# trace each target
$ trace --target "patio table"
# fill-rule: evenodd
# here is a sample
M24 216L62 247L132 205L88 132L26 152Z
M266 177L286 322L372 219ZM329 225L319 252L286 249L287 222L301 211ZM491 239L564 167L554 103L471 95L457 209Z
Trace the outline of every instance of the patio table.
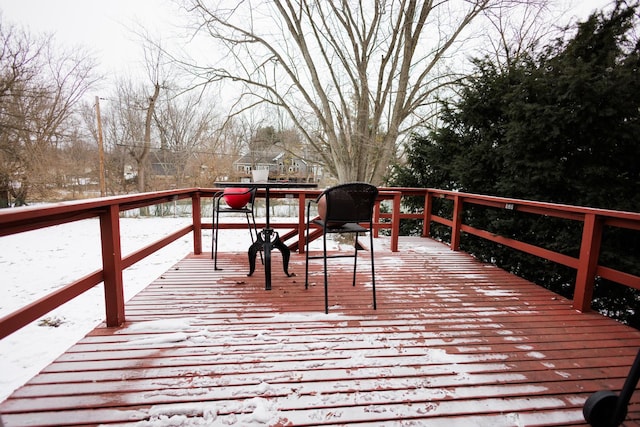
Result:
M233 182L221 181L214 184L219 187L254 188L265 189L265 205L266 209L265 222L265 228L258 235L257 239L250 247L248 251L250 270L248 276L252 276L255 270L255 264L258 251L262 248L264 256L265 282L265 290L271 290L271 251L273 248L277 249L282 253L283 261L283 270L288 277L292 276L288 271L288 267L290 255L290 250L281 240L278 233L270 227L270 189L274 188L278 189L295 188L317 188L317 183L282 182L280 181L255 182Z

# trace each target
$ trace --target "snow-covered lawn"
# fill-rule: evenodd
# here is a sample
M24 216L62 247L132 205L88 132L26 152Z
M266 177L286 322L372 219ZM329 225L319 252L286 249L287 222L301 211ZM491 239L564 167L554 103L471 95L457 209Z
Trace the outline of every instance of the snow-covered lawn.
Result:
M407 347L395 345L396 339L384 331L379 336L366 334L360 337L355 353L346 348L343 355L321 364L325 366L355 372L364 366L372 367L379 358L381 366L389 366L390 357L397 358L397 364L389 368L387 381L398 381L392 385L373 385L371 396L383 396L401 404L393 405L395 420L405 420L422 413L424 407L400 402L432 398L436 403L427 405L428 411L435 411L441 400L454 401L463 415L488 412L487 405L498 411L491 425L538 425L544 421L549 425L566 425L581 422L581 397L570 397L570 402L546 396L547 391L540 385L522 384L522 376L515 377L506 363L496 372L495 365L486 373L465 371L466 362L505 361L511 354L474 351L469 354L457 351L450 353L444 348L426 348L407 355ZM0 317L5 315L68 283L100 268L101 261L98 220L85 220L46 229L0 238L0 267L3 279L0 288ZM105 319L102 286L96 287L36 322L0 341L0 401L31 378ZM151 405L145 412L146 420L134 424L140 427L239 425L246 426L263 426L275 423L283 415L279 406L315 408L329 407L340 393L335 391L335 384L327 382L326 394L315 382L311 391L263 381L247 390L256 396L238 401L234 408L199 402ZM129 299L193 250L192 235L188 235L124 271L125 297ZM462 385L473 375L493 376L494 380L484 389L488 394L485 399L469 399L463 386L456 395L451 387L425 386L420 377L417 383L407 385L406 369L412 369L418 355L431 363L452 364L447 370ZM191 218L123 218L121 222L122 248L125 255L158 239L169 232L189 224ZM174 319L169 329L163 320L144 322L127 327L160 332L155 339L140 344L206 339L211 343L228 344L229 334L206 328L197 329L198 323L188 319ZM248 245L248 233L225 229L220 251L245 251ZM321 314L281 313L277 323L286 324L301 319L307 323L340 319L341 313ZM353 410L364 420L376 409L374 405L363 405L357 393L353 393ZM272 342L278 338L265 332L252 330L250 336L239 334L238 340L253 339ZM511 295L510 290L479 287L477 291L487 296L504 297ZM524 344L520 349L528 352L527 357L537 359L546 357L544 353ZM504 336L506 342L519 338L496 323L497 337ZM429 421L429 425L450 425L449 415ZM462 328L460 338L472 345L477 339ZM211 231L203 232L204 251L209 249ZM538 406L546 415L521 410L520 404L527 408ZM525 397L514 399L495 398L512 392ZM386 238L376 241L376 251L386 244ZM301 415L301 423L316 415L312 413ZM270 394L283 396L275 398L262 397ZM321 352L327 347L319 343ZM390 342L381 348L378 343ZM306 400L300 404L301 394ZM445 298L451 295L448 289Z
M85 275L101 268L101 257L98 219L91 219L0 238L0 316L4 316ZM0 401L4 400L12 391L23 384L105 319L103 286L99 285L86 293L0 341ZM189 234L124 271L125 299L129 299L186 255L193 251L193 238ZM121 218L122 250L125 255L158 239L168 232L190 224L191 218L172 218L153 217L149 218ZM238 245L247 245L239 239L226 239L227 245L221 250L229 250ZM203 234L203 246L208 250L211 232L206 230Z
M0 318L5 316L69 283L101 268L101 253L99 219L91 219L3 237L0 237ZM98 285L89 291L27 326L0 341L0 401L4 400L16 389L30 379L89 332L105 318L104 294L102 285ZM124 271L125 299L127 301L194 249L192 235L188 234ZM120 218L122 254L126 255L192 222L190 217L146 217L142 218ZM218 251L245 251L250 242L248 233L222 229ZM203 251L210 251L211 230L204 230L202 237ZM291 209L279 212L274 221L291 221L291 217L281 216L292 213ZM228 215L226 221L244 221L243 217L230 219Z

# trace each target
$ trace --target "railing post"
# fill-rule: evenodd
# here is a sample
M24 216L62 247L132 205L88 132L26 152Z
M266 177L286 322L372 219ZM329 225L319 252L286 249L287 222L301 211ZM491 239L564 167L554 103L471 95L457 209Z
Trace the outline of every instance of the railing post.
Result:
M454 195L454 205L452 219L451 242L451 249L457 252L460 248L461 230L463 202L459 195Z
M106 314L106 323L108 327L116 327L121 325L125 320L124 298L122 268L122 259L119 220L119 211L117 203L108 207L106 211L100 214L100 224L103 268L105 300Z
M393 203L391 223L391 252L398 252L398 247L400 227L401 198L402 194L401 192L394 192L393 199Z
M373 232L373 237L378 239L379 235L380 217L380 212L381 202L378 198L374 204L373 217L373 225L374 223Z
M424 205L423 212L423 222L422 237L430 237L430 226L432 214L432 195L429 191L425 195Z
M192 212L193 234L193 246L194 254L198 255L202 253L202 236L201 229L202 231L201 214L201 198L200 193L196 193L192 195Z
M602 235L602 220L596 214L590 213L585 214L581 246L575 285L573 304L573 308L582 312L590 311L596 272L599 258Z
M305 213L306 199L306 193L302 192L298 192L298 197L299 204L298 211L298 252L302 254L305 252L306 246L306 237L305 233L306 229L306 217Z

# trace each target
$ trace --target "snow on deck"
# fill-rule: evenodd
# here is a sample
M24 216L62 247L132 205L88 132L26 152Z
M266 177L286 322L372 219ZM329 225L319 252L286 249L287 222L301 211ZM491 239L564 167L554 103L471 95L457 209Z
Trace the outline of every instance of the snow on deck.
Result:
M312 261L310 289L304 290L304 255L292 254L290 270L297 275L285 277L278 252L273 253L273 290L264 291L264 273L259 263L254 277L247 277L248 263L244 253L218 253L223 270L215 272L209 254L184 258L126 304L127 323L121 328L98 327L0 405L4 426L115 425L154 426L183 425L259 426L264 425L476 426L585 425L581 408L589 395L604 388L619 392L640 344L640 332L594 313L579 313L571 308L571 302L546 290L429 239L402 238L399 253L376 247L377 310L372 310L368 252L359 257L358 285L351 287L351 259L330 260L330 314L324 314L321 260ZM625 425L640 425L640 396L635 394Z

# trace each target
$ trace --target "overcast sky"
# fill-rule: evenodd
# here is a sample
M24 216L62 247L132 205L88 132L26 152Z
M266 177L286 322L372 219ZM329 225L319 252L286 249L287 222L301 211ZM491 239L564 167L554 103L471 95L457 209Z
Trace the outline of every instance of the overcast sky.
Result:
M2 11L3 21L25 26L32 33L48 32L55 34L56 40L66 46L83 45L94 53L100 64L100 70L105 73L125 74L140 67L140 40L132 33L133 29L145 28L154 40L170 40L180 22L180 11L172 0L110 0L106 1L88 0L0 0L0 11ZM612 0L557 0L565 3L570 15L585 18L595 9L600 9L611 4Z
M66 46L84 45L95 54L104 72L125 70L130 67L137 67L141 51L140 40L132 31L145 27L153 37L170 37L177 21L178 9L171 0L110 0L106 1L88 0L0 0L0 8L4 21L24 26L32 33L48 32L54 34L57 42Z

